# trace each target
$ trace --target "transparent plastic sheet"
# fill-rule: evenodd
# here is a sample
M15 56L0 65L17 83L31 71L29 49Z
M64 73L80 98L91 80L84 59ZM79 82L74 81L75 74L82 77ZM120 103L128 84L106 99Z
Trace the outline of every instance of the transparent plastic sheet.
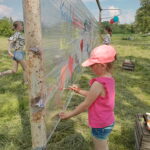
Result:
M79 78L82 71L81 63L88 57L93 47L99 45L99 41L98 24L96 20L89 11L84 5L81 0L41 0L41 14L43 47L44 51L44 65L46 88L46 92L45 119L47 131L47 136L50 138L59 121L58 112L66 109L71 99L72 94L64 89L73 83Z

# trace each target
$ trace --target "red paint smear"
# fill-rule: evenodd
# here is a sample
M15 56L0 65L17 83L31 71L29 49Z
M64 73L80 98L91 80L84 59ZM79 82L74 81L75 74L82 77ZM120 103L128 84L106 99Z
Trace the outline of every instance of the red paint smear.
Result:
M83 51L83 38L80 42L80 47L82 53Z
M84 29L84 26L82 22L73 16L73 20L72 23L77 27L81 29Z
M73 70L74 58L71 56L69 56L68 66L70 74L71 79L72 78Z
M69 66L65 65L66 66L62 67L60 75L60 79L59 90L63 90L64 88L64 86L66 78L66 74L67 68Z

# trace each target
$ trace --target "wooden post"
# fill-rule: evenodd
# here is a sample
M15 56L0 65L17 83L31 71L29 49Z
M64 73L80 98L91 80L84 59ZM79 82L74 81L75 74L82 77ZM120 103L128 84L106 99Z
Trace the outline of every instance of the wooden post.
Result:
M99 23L101 23L101 18L102 20L101 15L102 9L100 3L100 1L98 0L96 0L99 10Z
M103 11L100 11L99 14L99 22L101 25L102 20L101 13Z
M30 103L30 118L31 126L32 142L32 146L33 150L44 150L46 147L46 139L47 141L46 135L46 131L44 119L44 108L40 107L36 105L39 101L43 102L44 98L44 76L42 56L41 44L42 42L41 29L40 8L40 0L23 0L24 17L25 25L25 35L26 49L28 54L27 59L27 66L29 82Z

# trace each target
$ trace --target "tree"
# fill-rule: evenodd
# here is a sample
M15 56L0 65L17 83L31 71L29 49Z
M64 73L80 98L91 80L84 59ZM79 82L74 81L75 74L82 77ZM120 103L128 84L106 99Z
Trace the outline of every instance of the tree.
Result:
M0 35L3 36L8 36L12 35L13 32L12 27L12 21L11 17L10 19L6 17L5 17L1 19L0 20Z
M136 15L135 23L137 31L139 32L146 33L150 32L150 10L149 12L150 8L150 0L140 0L141 7L137 10Z
M108 26L112 29L113 33L125 34L128 33L126 34L135 33L135 31L134 24L111 24L107 21L103 22L102 22L99 30L100 30L101 33L104 33L104 29L107 25Z

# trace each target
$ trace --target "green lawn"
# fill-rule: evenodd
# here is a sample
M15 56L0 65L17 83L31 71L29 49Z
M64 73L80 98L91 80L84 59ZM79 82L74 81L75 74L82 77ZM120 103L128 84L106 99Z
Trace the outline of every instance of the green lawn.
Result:
M116 124L109 141L110 146L110 150L134 150L134 124L135 114L140 113L144 113L150 111L150 83L150 37L142 37L139 35L131 35L133 38L133 40L122 40L121 41L122 37L126 37L129 35L112 35L113 44L116 48L118 53L118 59L115 65L114 74L116 81L116 107L115 111L116 117ZM0 107L1 105L0 114L0 150L31 150L31 140L29 120L28 103L28 99L27 88L22 83L22 73L20 68L18 73L14 75L9 75L9 76L0 78ZM48 146L48 150L92 150L92 143L90 135L90 130L87 125L87 116L86 112L82 114L69 120L63 121L59 124L55 132L52 137ZM11 61L7 55L7 42L6 38L0 37L0 71L2 71L11 68ZM130 58L135 60L136 66L134 72L129 71L125 71L121 69L121 64L125 58ZM94 76L87 68L84 72L79 82L82 88L89 88L88 81ZM79 97L78 95L74 95L68 109L73 109L79 103L83 100L83 97Z
M9 75L4 77L0 77L0 104L1 108L0 109L0 150L30 150L31 148L31 140L29 120L28 103L28 97L27 88L22 84L23 80L22 73L20 67L18 73L13 75ZM7 53L7 49L8 45L7 40L6 38L0 37L0 71L5 71L3 70L11 69L12 65L12 61L9 57Z

